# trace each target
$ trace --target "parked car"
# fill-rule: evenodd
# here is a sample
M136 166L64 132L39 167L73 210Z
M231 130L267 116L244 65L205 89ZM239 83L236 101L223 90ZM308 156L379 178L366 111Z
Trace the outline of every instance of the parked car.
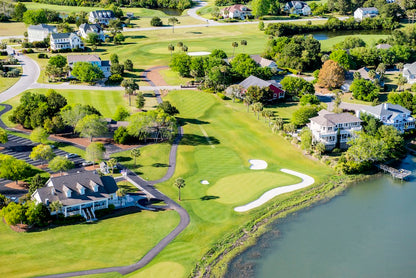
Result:
M82 163L82 166L88 166L93 165L93 162L91 161L86 161Z
M73 158L78 157L78 155L73 153L69 153L64 156L67 158Z

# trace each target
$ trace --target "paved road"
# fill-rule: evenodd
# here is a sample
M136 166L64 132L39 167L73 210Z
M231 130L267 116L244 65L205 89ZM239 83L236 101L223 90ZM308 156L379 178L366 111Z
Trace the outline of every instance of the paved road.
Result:
M148 73L154 70L165 69L170 68L167 66L157 66L148 69L144 71L142 77L143 75L144 81L145 81L149 83L153 89L154 92L157 99L157 101L159 104L163 101L161 97L160 91L161 87L167 87L165 86L156 86L154 82L148 78ZM180 86L168 86L171 87L177 87L177 89L171 89L174 90L181 89ZM169 89L167 90L172 90L170 89ZM141 86L140 88L142 88Z
M196 19L207 23L208 24L212 25L216 25L220 24L218 22L213 20L209 20L200 16L197 14L197 10L207 5L207 2L201 1L193 1L194 3L194 7L190 9L187 10L187 14L192 17Z
M23 55L18 55L20 56L15 56L20 62L22 66L23 70L21 78L11 87L5 91L0 94L0 103L8 100L18 95L22 92L28 89L38 78L40 74L40 69L38 65L35 61L28 57ZM8 52L12 51L9 45L8 47Z

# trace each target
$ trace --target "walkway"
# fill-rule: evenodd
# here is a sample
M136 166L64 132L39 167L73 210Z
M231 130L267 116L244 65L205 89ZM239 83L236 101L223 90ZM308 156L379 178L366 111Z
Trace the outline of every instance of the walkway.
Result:
M290 192L307 187L313 184L316 181L312 177L292 170L286 169L281 169L282 172L302 178L302 182L293 185L278 187L273 189L266 192L258 199L245 205L234 208L235 211L240 212L245 212L258 207L264 204L273 198L279 195Z
M212 25L219 25L219 23L218 22L213 20L209 20L203 17L202 17L197 14L197 10L207 5L207 2L199 1L193 1L194 5L192 8L187 10L187 13L189 16L201 21L205 22Z

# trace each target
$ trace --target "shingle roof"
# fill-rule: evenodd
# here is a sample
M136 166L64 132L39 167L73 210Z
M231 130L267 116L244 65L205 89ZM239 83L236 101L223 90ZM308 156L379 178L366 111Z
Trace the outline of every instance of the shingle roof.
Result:
M275 62L274 61L267 59L264 58L259 55L250 55L250 58L254 60L257 64L263 67L267 67L271 65L271 64Z
M101 61L100 57L97 55L68 55L67 58L68 64L70 64L78 62L97 62Z
M376 106L369 106L364 109L362 109L363 112L370 113L377 116L378 117L384 117L389 118L394 117L398 114L406 114L410 115L411 111L399 105L395 104L388 103L384 103Z
M416 62L409 64L405 64L403 68L403 72L405 72L406 71L408 75L416 74Z
M389 44L379 44L375 46L377 47L375 48L380 49L390 49L392 46Z
M56 26L49 25L45 24L39 24L37 25L31 25L27 28L33 30L43 30L51 32L56 31Z
M287 2L286 5L288 5L288 8L291 9L293 7L295 7L295 5L300 5L302 10L305 6L309 6L308 5L306 2L300 1L289 1L291 2Z
M266 81L252 75L249 76L249 77L244 80L240 83L238 84L240 85L244 88L247 89L251 86L258 86L261 88L270 86L271 84L270 82Z
M49 182L50 182L54 185L37 189L37 192L42 202L46 204L46 199L50 202L59 201L65 206L80 204L107 198L118 190L117 184L113 178L109 176L105 176L101 177L96 173L92 171L80 172L82 173L71 174L64 176L52 177ZM80 194L80 189L81 187L85 188L85 194ZM98 191L94 193L94 185L98 184ZM66 191L71 190L71 197L67 197Z
M245 6L240 4L238 4L228 7L224 8L224 10L228 10L230 12L238 11L242 12L244 7L245 9L246 7L245 11L251 11L250 9Z
M111 19L115 18L114 12L110 10L97 10L95 11L91 11L90 14L95 18L100 18Z
M90 32L98 33L102 31L102 29L100 25L98 24L94 24L84 23L79 26L79 30L84 30L85 33Z
M378 14L378 9L374 7L370 7L366 8L357 8L363 11L365 13L369 13L373 12L375 13L377 12Z
M58 39L66 39L70 38L72 33L53 33L52 32L51 37L53 40Z
M322 126L334 126L338 124L348 123L355 122L362 122L360 119L353 115L348 113L340 113L338 114L326 111L328 112L321 112L319 116L314 117L309 120L312 122L314 122Z

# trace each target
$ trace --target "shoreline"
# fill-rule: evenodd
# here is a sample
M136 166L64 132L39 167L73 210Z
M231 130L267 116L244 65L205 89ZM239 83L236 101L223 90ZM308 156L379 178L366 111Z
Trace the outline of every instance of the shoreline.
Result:
M255 212L251 220L242 226L235 230L218 242L206 253L202 257L191 272L190 277L223 277L227 272L229 263L237 256L250 247L256 244L259 237L270 230L270 224L279 219L283 219L291 214L313 206L322 204L341 194L351 186L365 180L377 177L377 175L343 175L339 176L333 176L324 181L319 184L293 194L283 200L279 200L268 206Z

